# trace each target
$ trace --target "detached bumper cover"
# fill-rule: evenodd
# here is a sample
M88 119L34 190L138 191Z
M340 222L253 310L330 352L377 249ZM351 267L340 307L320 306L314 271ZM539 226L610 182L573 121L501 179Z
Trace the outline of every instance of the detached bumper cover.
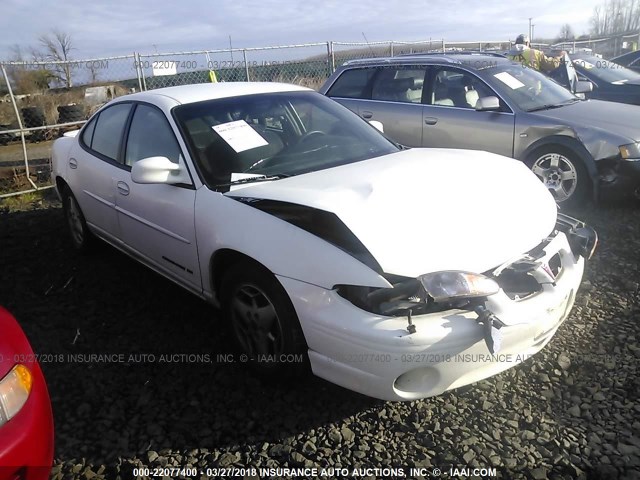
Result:
M564 233L559 233L544 249L547 257L559 254L562 261L562 270L554 283L544 284L540 292L524 300L512 300L502 291L490 297L486 305L502 322L502 349L494 355L490 354L485 343L482 326L476 321L477 315L470 311L449 311L412 317L417 332L410 334L407 330L407 318L379 316L359 309L333 291L284 277L278 277L289 294L300 319L309 348L309 357L314 374L329 381L366 395L386 400L412 400L431 396L484 379L514 366L540 351L551 339L571 310L583 274L585 261L581 256L575 257Z

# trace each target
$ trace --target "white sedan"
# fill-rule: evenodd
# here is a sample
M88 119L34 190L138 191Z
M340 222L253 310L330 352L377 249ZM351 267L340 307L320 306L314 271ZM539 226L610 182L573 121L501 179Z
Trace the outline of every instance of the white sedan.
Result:
M100 109L77 134L58 139L53 146L53 178L62 201L74 246L85 250L97 236L195 294L222 308L223 318L252 367L264 373L293 374L310 367L316 375L363 394L387 400L411 400L434 395L486 378L521 362L544 347L568 315L583 275L585 262L595 247L596 233L579 221L560 214L550 193L521 162L486 152L445 149L406 149L386 139L378 130L345 108L308 89L290 85L262 83L219 83L166 88L120 97Z

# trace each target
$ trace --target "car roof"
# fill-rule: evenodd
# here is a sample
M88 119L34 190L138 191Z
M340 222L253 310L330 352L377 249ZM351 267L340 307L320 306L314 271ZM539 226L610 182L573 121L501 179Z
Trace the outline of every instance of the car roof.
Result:
M410 54L391 57L382 57L351 60L344 63L343 66L363 66L384 65L407 64L422 64L426 63L443 64L457 64L478 70L499 64L515 63L502 54L485 52L466 52L462 53L452 52L443 53L433 52L426 53Z
M308 88L292 84L269 82L222 82L218 83L209 83L168 87L141 92L121 97L120 98L124 100L128 100L145 101L157 104L161 97L168 97L181 104L185 104L208 100L265 93L305 91L313 91Z

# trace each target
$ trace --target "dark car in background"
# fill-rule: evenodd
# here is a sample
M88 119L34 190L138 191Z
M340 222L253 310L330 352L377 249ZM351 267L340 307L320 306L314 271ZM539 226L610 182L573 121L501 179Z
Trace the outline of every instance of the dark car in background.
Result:
M53 418L50 400L45 380L36 356L19 324L8 311L0 306L0 480L45 480L49 478L53 457Z
M452 53L355 60L343 64L323 85L320 92L332 98L367 120L381 122L385 133L394 140L408 147L437 147L485 150L523 160L545 184L558 202L580 203L591 194L596 199L600 190L605 189L626 194L640 192L640 109L632 105L579 98L546 76L500 55ZM579 81L577 91L589 91L590 85Z
M590 81L593 85L592 91L585 93L586 98L640 105L640 73L634 71L624 67L615 62L607 60L585 53L575 53L570 55L574 67L580 81Z
M613 58L611 60L616 63L637 72L640 72L640 50L634 50L636 51L629 52Z

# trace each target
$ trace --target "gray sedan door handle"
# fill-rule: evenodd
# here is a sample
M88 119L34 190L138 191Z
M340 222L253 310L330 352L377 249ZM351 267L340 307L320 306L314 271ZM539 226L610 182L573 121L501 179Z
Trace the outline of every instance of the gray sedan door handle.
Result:
M77 169L78 166L77 161L75 158L70 158L68 164L69 162L69 167L72 169Z
M129 187L126 183L122 181L118 181L117 184L117 189L120 194L125 196L129 195L130 191Z
M373 114L372 112L368 111L363 111L361 116L365 119L369 119L372 118Z
M431 117L425 117L424 122L428 125L434 125L437 123L438 119L439 118Z

